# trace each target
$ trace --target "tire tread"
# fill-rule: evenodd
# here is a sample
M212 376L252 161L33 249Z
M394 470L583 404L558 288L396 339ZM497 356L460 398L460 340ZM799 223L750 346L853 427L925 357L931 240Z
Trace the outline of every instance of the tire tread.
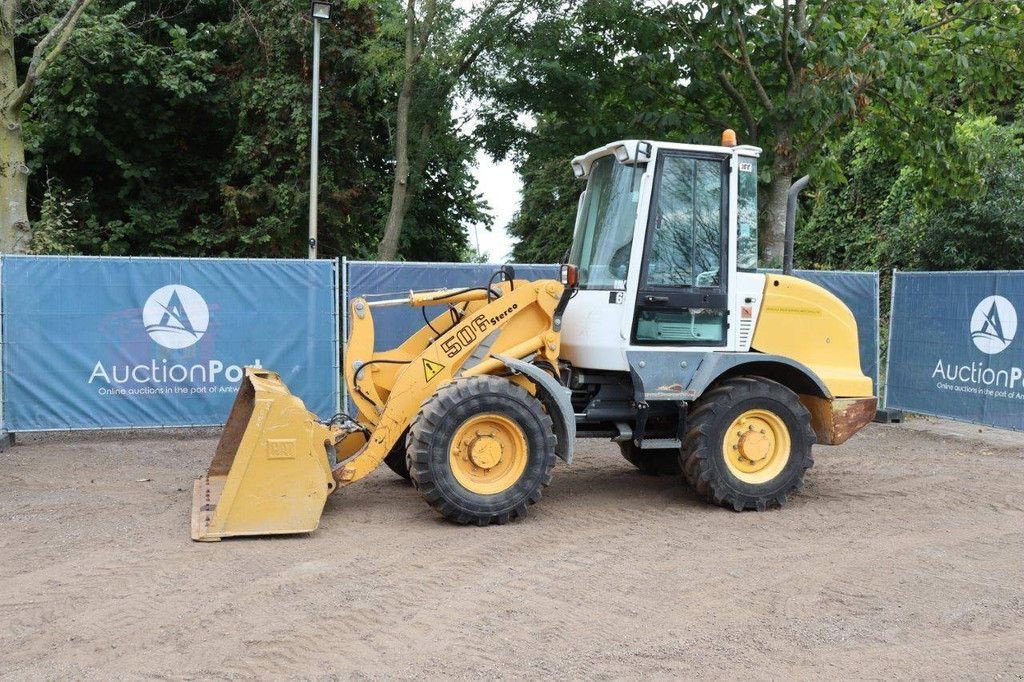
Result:
M556 438L551 417L545 412L540 402L521 387L505 379L488 375L457 378L438 389L423 405L410 426L407 440L411 479L429 505L447 519L461 525L473 524L484 526L492 523L501 525L526 516L529 507L541 500L542 489L550 483L555 462ZM539 484L529 491L526 500L511 508L482 511L463 508L447 497L437 483L430 462L430 449L438 429L449 412L456 406L466 401L494 394L512 400L534 413L539 422L545 445Z
M781 384L766 378L743 376L725 380L699 398L688 419L688 427L681 453L681 466L684 478L694 489L698 495L707 501L739 511L754 509L760 511L783 506L788 499L788 494L800 490L806 470L812 467L811 446L815 443L816 437L810 423L810 414L794 393ZM732 406L751 398L769 398L783 404L799 422L799 432L791 434L795 446L790 454L798 458L798 472L790 488L768 495L750 495L736 491L710 461L720 445L711 441L709 437L717 431L716 426Z

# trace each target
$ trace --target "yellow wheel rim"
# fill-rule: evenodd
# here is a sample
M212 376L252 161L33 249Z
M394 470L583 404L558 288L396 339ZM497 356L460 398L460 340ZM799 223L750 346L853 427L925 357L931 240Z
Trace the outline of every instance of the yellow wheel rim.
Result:
M466 420L455 433L450 443L449 454L450 467L457 481L466 489L476 494L489 495L500 493L512 487L519 479L525 470L528 458L528 445L523 431L515 421L499 414L486 413L474 416Z
M723 455L730 473L743 482L753 484L761 484L772 480L782 472L789 460L791 449L791 439L789 431L782 419L773 412L763 409L752 409L743 413L732 422L726 431L723 440Z

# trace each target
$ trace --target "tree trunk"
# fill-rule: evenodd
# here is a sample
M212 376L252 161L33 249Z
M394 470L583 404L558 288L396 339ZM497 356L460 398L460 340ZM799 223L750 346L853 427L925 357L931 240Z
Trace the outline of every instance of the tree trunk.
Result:
M404 225L404 219L408 214L416 198L418 187L421 188L429 154L431 140L433 133L433 124L428 121L422 127L417 140L416 150L410 154L408 179L409 178L401 211L401 224Z
M407 0L405 18L405 43L403 80L397 104L397 115L395 145L396 167L389 213L377 255L378 260L394 260L396 254L405 214L408 208L409 154L408 141L410 112L414 81L414 71L420 56L425 48L433 15L433 2L429 7L427 16L424 20L423 34L418 45L416 41L416 0Z
M783 262L785 229L787 210L787 194L792 184L793 171L776 162L772 168L772 178L768 191L768 200L765 229L761 232L761 267L780 268Z
M5 109L0 114L0 196L3 202L0 206L0 253L26 253L32 238L27 212L27 189L28 169L25 164L24 144L22 134L20 110ZM17 89L18 85L14 51L13 16L3 16L3 20L9 30L0 30L0 95L5 96Z
M18 72L14 46L19 4L18 0L1 0L0 5L0 218L0 253L26 253L33 237L27 213L28 168L25 164L25 156L22 123L22 108L32 93L39 78L52 62L62 51L79 19L92 0L74 0L68 10L35 46L22 83L18 84Z
M9 112L5 112L0 118L0 164L0 195L4 202L0 209L0 253L27 253L31 244L32 234L27 212L27 191L28 169L25 163L24 145L19 116L11 116Z
M383 236L378 249L377 260L393 260L397 253L397 248L407 205L405 200L408 189L409 167L408 132L410 107L412 97L413 79L412 68L407 68L404 77L398 101L395 150L396 168L391 199L391 205Z

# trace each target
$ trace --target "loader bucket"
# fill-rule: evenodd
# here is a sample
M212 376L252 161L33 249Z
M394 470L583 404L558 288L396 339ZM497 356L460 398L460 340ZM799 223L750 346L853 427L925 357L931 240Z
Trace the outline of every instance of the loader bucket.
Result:
M246 368L237 396L206 475L195 481L192 509L191 534L193 541L213 541L232 536L301 533L316 530L327 496L334 488L327 451L334 444L332 431L307 410L301 400L291 393L276 373L256 368Z

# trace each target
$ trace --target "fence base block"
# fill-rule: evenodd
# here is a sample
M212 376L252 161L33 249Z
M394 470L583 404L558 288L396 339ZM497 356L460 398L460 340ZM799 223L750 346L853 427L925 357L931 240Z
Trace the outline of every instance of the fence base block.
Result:
M887 424L902 423L904 415L903 411L894 409L878 409L876 413L873 422L878 423Z
M0 430L0 452L4 452L13 446L15 441L15 435L12 433L4 430Z

